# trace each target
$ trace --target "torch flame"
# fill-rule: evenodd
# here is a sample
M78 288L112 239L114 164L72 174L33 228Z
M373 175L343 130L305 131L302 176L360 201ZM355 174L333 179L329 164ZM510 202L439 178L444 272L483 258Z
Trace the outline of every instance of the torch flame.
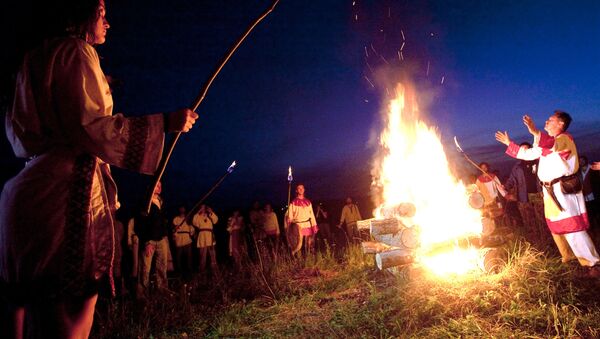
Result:
M229 173L233 172L234 169L237 164L236 165L236 161L233 161L231 165L228 167L227 172Z
M398 96L390 102L385 117L385 127L380 136L380 155L375 159L373 171L373 184L377 191L375 216L381 219L383 209L407 202L413 203L417 210L412 222L420 228L420 241L421 245L416 254L418 260L431 271L438 274L453 273L460 274L476 269L479 258L478 251L473 249L462 249L452 245L445 252L435 251L435 255L431 249L442 243L450 243L461 238L480 235L482 231L481 212L469 207L466 187L452 175L437 131L420 120L415 91L410 87L398 83L396 92Z
M292 168L293 167L289 166L288 171L288 182L292 182L293 180L292 172Z

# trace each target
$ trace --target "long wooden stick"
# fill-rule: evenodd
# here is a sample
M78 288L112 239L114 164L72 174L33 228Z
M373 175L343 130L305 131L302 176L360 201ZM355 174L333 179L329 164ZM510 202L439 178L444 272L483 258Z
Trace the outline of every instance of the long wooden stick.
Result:
M197 212L200 207L212 193L224 180L228 175L232 173L237 163L234 161L227 170L213 185L188 212L185 217L176 227L177 228L181 227L185 221L190 221L191 224L191 219Z
M454 136L454 141L458 151L462 154L467 161L480 171L491 180L493 181L494 179L492 176L485 171L467 155L459 144L456 136Z
M280 0L274 0L270 7L264 12L254 21L250 25L234 45L230 49L212 75L204 85L199 94L193 102L190 109L195 112L204 99L210 86L226 63L237 49L251 32L264 18L270 14L278 3ZM154 175L153 180L148 192L146 201L147 201L145 208L142 212L149 214L152 201L152 194L161 179L176 144L182 132L177 132L166 149L167 151L162 157L157 170Z

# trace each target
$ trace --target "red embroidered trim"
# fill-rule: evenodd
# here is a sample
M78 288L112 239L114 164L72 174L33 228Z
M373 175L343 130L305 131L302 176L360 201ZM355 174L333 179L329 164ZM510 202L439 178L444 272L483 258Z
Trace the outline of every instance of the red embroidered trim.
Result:
M96 164L96 158L88 154L80 154L75 160L69 192L69 199L67 205L67 212L64 239L63 242L64 249L63 270L60 276L61 282L61 288L60 295L74 295L79 296L86 293L85 258L86 246L89 240L87 236L90 225L90 216L88 213L90 209L93 176Z
M576 232L586 230L589 228L589 222L587 213L567 218L561 220L553 221L546 219L547 224L552 233L557 234L563 234Z
M311 205L311 201L305 198L301 199L297 198L295 198L291 204L296 205L294 206L299 206L306 207Z
M539 147L547 149L552 149L555 143L555 138L550 136L546 133L541 132L540 137L540 139L538 145Z
M510 156L514 158L516 158L520 148L520 146L515 143L511 141L507 148L506 152L505 153Z

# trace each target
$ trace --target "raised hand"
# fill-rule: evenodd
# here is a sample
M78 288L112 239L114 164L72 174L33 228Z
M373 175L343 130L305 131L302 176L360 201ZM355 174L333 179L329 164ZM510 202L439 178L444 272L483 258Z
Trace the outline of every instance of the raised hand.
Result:
M502 132L498 131L495 134L495 139L501 143L507 145L507 146L509 145L511 141L506 131Z
M534 121L533 120L530 116L526 115L524 115L523 118L523 122L524 124L527 128L530 134L534 135L532 136L537 136L540 132L535 125Z

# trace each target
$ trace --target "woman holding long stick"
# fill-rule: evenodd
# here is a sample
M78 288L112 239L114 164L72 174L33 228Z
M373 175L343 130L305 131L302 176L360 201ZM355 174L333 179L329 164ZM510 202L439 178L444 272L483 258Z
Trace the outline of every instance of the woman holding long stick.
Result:
M36 37L30 37L31 48L19 57L20 67L14 70L16 80L6 119L7 136L17 156L30 159L23 170L5 185L0 202L0 282L2 302L7 306L12 324L8 328L11 336L74 338L88 337L92 325L99 281L107 276L111 282L114 251L114 212L119 206L109 164L148 174L154 173L161 155L165 132L187 132L199 116L187 108L171 113L132 118L112 114L113 103L108 84L100 66L95 46L105 43L108 25L104 0L62 0L46 4Z

